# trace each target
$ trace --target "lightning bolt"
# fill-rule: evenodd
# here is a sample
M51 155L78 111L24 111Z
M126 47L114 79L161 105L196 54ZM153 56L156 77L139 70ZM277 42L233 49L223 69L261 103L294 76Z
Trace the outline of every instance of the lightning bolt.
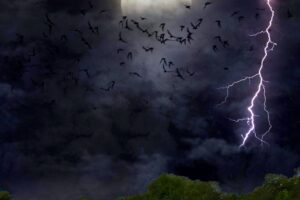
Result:
M248 117L235 120L229 119L237 123L246 122L248 127L247 131L241 135L242 139L242 143L240 144L240 148L245 146L250 136L253 135L263 144L268 144L263 138L270 132L272 128L270 117L270 113L267 107L267 99L265 83L267 83L264 78L263 74L263 70L265 66L266 59L268 58L269 52L274 50L276 43L272 41L271 30L273 23L275 12L273 8L270 0L265 0L271 14L271 16L268 22L268 25L265 30L263 30L249 36L254 37L261 35L267 35L267 41L264 47L264 55L261 60L259 69L257 73L251 76L248 76L219 89L225 89L227 92L223 102L221 102L218 106L222 105L226 103L230 95L230 89L246 81L250 82L254 79L259 79L259 84L258 82L257 88L253 96L252 96L250 105L247 107ZM258 117L255 113L254 109L258 100L261 95L263 98L263 102L264 112L266 115L268 123L268 127L266 131L259 137L256 132L256 118Z

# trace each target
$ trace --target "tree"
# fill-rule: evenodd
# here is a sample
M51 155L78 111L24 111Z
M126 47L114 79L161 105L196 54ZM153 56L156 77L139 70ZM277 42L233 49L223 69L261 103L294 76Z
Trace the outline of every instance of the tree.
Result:
M186 178L173 175L169 175L165 174L160 177L148 186L148 189L146 193L138 195L132 197L122 198L119 200L296 200L300 199L300 177L297 176L290 178L280 175L270 174L265 177L265 182L262 186L257 188L252 192L248 194L240 195L222 193L216 183L212 182L193 181Z
M11 195L7 192L0 192L0 200L11 200Z

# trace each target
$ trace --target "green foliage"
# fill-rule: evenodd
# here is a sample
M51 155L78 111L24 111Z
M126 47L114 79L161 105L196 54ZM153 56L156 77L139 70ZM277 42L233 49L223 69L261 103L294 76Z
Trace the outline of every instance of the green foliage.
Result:
M11 200L11 197L9 193L7 192L0 192L0 200Z
M264 185L258 188L253 192L247 195L246 195L241 199L246 200L255 200L253 199L262 200L300 200L300 177L295 177L288 179L287 177L278 175L266 175L266 180Z
M164 174L149 185L148 189L145 193L130 197L124 197L119 200L300 200L300 177L298 176L290 178L281 175L277 175L271 174L266 176L265 182L262 186L257 188L252 192L248 194L238 195L232 194L222 193L217 183L211 182L193 181L187 178L173 175ZM0 200L12 200L11 195L7 192L0 192ZM78 200L89 200L85 197L83 197Z
M199 200L203 199L207 199L218 200L218 194L213 184L199 181L192 181L186 178L176 176L172 175L163 175L149 186L148 199L154 200L158 199L165 200L179 200L177 199L185 200L189 200L193 198Z
M262 186L257 188L251 193L238 196L234 194L228 194L220 192L219 186L215 183L196 181L192 181L186 178L172 175L168 175L164 174L148 186L148 189L146 193L138 195L132 197L122 198L119 200L300 200L300 177L294 177L290 179L284 176L271 174L266 176L265 182Z

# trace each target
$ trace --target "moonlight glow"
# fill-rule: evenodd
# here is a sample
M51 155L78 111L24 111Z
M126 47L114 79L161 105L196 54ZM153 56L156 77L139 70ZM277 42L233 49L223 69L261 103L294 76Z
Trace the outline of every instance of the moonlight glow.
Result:
M142 16L147 15L167 15L180 13L183 9L184 5L191 5L192 1L193 0L123 0L121 1L122 11L124 15L140 15Z

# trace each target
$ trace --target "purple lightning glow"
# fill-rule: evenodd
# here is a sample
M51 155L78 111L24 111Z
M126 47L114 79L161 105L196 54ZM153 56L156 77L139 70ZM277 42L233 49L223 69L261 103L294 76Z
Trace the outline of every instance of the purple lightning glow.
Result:
M248 76L244 78L234 82L231 84L221 88L226 90L227 92L225 99L219 105L226 103L229 97L231 88L241 83L246 81L250 81L256 78L260 79L256 91L251 100L251 102L248 108L249 117L239 119L235 120L229 119L237 123L243 122L247 122L248 128L247 132L241 135L243 140L240 147L244 147L246 144L249 138L252 134L263 144L268 144L264 141L264 137L271 131L272 127L270 118L270 114L267 108L267 100L265 83L268 82L264 80L263 71L265 64L265 62L268 57L269 52L274 50L274 48L277 44L272 41L271 32L270 33L273 23L275 12L271 4L271 0L266 0L266 3L271 13L271 16L266 29L255 34L250 35L252 38L259 35L266 34L268 39L265 45L264 50L264 55L261 60L259 69L257 73L251 76ZM263 99L264 112L266 113L268 124L268 129L263 133L261 137L258 137L256 131L256 118L258 117L253 109L256 105L257 100L260 95L262 95L264 100Z

